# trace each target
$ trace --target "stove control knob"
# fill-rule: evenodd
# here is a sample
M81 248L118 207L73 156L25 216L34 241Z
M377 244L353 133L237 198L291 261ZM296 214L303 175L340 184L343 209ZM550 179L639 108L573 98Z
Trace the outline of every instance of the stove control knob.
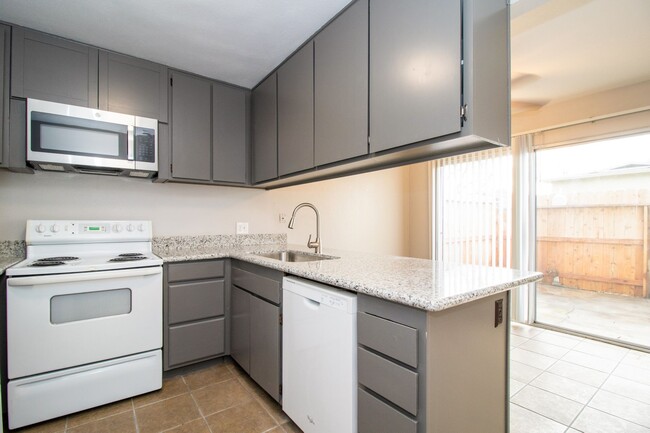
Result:
M139 224L138 227L138 231L143 232L145 231L145 225L143 224Z
M53 224L50 228L50 230L52 233L56 233L60 231L60 227L56 224Z
M46 229L45 225L41 224L40 224L36 226L35 229L37 233L44 233Z
M113 231L117 233L120 233L122 230L123 229L121 225L120 224L116 224L114 225L113 226Z
M130 232L134 231L135 227L131 224L128 224L126 228L128 232Z

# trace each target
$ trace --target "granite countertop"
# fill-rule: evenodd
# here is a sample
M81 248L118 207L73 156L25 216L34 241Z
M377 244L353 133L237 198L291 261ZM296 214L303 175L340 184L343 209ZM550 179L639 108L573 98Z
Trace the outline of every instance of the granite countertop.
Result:
M264 245L203 246L179 245L172 249L153 249L166 262L175 262L229 257L275 269L294 275L352 291L369 295L429 311L440 311L541 279L542 273L481 266L460 265L421 259L344 251L324 248L323 254L337 257L337 259L308 262L284 262L255 255L254 253L277 251L286 249L308 251L305 247L291 245L287 248L285 243L269 243Z
M4 273L9 267L25 259L23 258L25 257L9 256L0 256L0 274Z

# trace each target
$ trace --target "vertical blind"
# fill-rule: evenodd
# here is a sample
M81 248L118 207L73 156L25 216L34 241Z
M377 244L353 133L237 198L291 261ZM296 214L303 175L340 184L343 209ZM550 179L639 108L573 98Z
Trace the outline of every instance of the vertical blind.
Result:
M456 263L507 267L511 267L512 245L512 155L509 147L494 149L446 158L436 161L436 204L437 210L436 257L440 260Z

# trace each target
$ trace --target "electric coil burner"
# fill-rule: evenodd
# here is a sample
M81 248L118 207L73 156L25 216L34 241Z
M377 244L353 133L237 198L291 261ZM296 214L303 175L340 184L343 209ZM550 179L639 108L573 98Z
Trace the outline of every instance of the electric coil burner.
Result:
M30 221L26 225L26 259L7 270L7 369L9 381L7 387L9 428L14 429L159 389L162 384L162 260L152 253L152 229L150 221Z

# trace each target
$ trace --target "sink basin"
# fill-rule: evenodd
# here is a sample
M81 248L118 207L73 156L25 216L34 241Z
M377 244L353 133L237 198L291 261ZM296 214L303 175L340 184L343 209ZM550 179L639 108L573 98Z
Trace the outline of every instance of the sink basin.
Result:
M268 258L285 262L306 262L327 260L336 259L337 257L323 255L321 254L310 253L299 251L275 251L277 252L263 253L258 253L254 255Z

